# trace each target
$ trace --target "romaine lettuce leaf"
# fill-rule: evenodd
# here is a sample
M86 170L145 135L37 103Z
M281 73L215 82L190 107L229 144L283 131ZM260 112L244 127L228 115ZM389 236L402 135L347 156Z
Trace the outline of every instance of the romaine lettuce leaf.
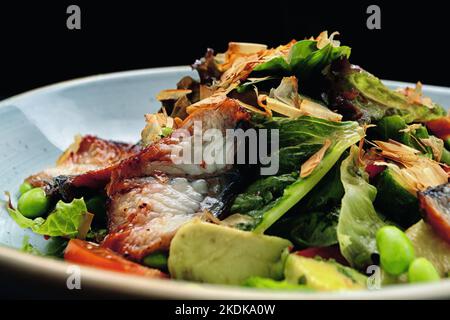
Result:
M339 216L339 211L337 208L328 212L312 212L301 214L296 220L292 221L292 228L289 239L301 248L316 247L325 247L337 244L338 243L336 230Z
M351 265L356 268L362 268L373 263L372 258L372 254L377 252L375 236L378 229L386 224L379 216L375 210L373 203L377 192L376 188L368 183L368 174L359 166L358 161L359 150L355 145L351 150L349 157L342 162L341 169L341 179L345 192L344 196L342 200L337 229L337 235L341 253Z
M234 212L251 216L253 223L246 225L245 229L261 233L265 231L308 193L320 181L339 159L345 150L360 140L364 135L363 129L355 122L334 122L306 116L295 119L281 118L273 118L260 124L261 127L268 129L278 129L280 146L279 152L280 166L279 175L294 172L298 172L301 165L321 148L327 140L332 143L325 153L324 157L310 175L297 179L284 188L282 192L277 191L278 198L272 192L270 197L256 198L262 195L255 186L267 183L271 179L267 178L257 181L245 191L243 195L238 196L239 211L236 206ZM258 201L258 209L247 210L253 207L244 208L241 199L251 199L252 197Z
M290 74L291 70L290 66L286 60L284 56L279 56L274 58L256 66L253 70L254 72L281 76Z
M286 57L278 56L255 67L253 71L257 74L285 76L291 75L295 75L302 81L304 81L310 77L313 72L320 74L322 70L334 60L343 57L349 58L351 51L350 47L342 46L337 47L329 44L319 50L317 44L318 42L314 40L303 40L294 44Z
M336 230L341 202L344 192L340 177L340 166L342 161L340 160L334 166L318 184L286 215L275 223L267 232L267 233L288 239L300 248L317 247L324 247L333 245L338 243ZM345 152L341 159L346 158Z
M328 66L333 61L341 57L349 58L351 51L350 47L344 46L336 47L331 44L327 45L321 49L317 49L315 41L311 44L311 40L304 40L299 42L298 42L291 48L289 56L289 64L293 73L302 81L309 78L313 73L320 74L326 66Z
M87 211L87 210L84 200L82 199L75 199L70 203L64 203L63 201L59 201L56 205L54 211L50 213L48 217L45 219L41 217L34 219L30 219L25 217L17 210L8 207L8 211L12 219L22 228L30 228L35 233L43 235L55 237L56 236L62 236L72 238L77 236L79 227Z
M245 193L239 194L236 198L231 208L231 213L236 213L245 212L251 215L252 210L257 210L262 208L275 199L282 195L284 189L289 185L295 182L298 176L295 172L291 174L285 174L278 176L272 176L258 180L247 189Z
M318 49L318 41L314 40L303 40L293 44L286 56L276 56L263 63L256 66L250 75L250 78L270 76L273 79L291 76L295 76L300 80L302 91L308 92L316 94L317 87L322 87L324 80L323 72L334 60L342 58L349 58L351 51L350 47L344 46L340 46L330 43ZM250 81L242 84L238 88L238 92L243 92L255 84Z

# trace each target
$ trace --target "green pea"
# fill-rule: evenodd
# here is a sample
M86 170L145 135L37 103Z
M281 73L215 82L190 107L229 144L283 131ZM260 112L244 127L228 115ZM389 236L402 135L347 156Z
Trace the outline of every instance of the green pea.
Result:
M26 182L25 182L20 185L19 190L20 194L22 195L27 192L31 190L32 188L33 190L33 186L30 184Z
M440 277L437 271L431 262L425 258L418 258L413 261L409 267L408 274L408 278L411 283L421 282L425 282L438 281Z
M414 249L410 240L401 230L393 226L386 226L381 228L377 231L376 238L377 245L380 256L381 266L386 272L392 275L399 275L407 271L410 264L414 259L415 257Z
M47 198L44 190L40 188L35 188L21 195L18 201L18 210L26 217L31 218L35 218L41 216L47 212L49 205L49 201Z
M144 258L143 263L147 266L159 269L167 269L167 264L168 258L166 253L164 252L154 252Z

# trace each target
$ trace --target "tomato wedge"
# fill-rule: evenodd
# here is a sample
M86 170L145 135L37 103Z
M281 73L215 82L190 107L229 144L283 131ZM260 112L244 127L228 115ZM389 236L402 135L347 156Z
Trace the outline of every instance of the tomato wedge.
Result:
M429 130L439 138L443 139L444 141L450 138L450 117L446 116L448 117L444 117L426 122L426 125Z
M386 166L382 166L373 164L374 163L369 163L368 165L367 163L365 170L369 175L370 178L374 178L375 177L383 171L385 170Z
M145 267L136 263L127 260L118 254L107 248L104 248L95 243L84 241L77 239L71 239L68 244L65 250L64 259L69 262L82 265L90 266L103 269L119 272L144 276L155 278L167 278L167 275L159 270Z

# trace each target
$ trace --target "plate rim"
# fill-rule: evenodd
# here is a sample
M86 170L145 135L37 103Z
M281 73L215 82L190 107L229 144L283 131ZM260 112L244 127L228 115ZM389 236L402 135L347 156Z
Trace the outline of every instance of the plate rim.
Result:
M311 293L299 292L290 292L208 284L204 284L182 281L151 279L144 281L142 277L130 275L84 266L79 266L83 277L90 286L118 293L123 292L147 298L190 299L302 299L308 300L327 299L417 299L450 298L450 279L445 279L437 283L398 285L394 285L377 290L346 291L336 292L315 292ZM5 107L12 104L17 100L31 97L36 94L51 93L69 87L122 78L172 73L193 72L189 66L173 66L167 67L140 69L93 75L60 82L40 87L5 99L0 102L0 107ZM1 245L0 250L0 264L12 266L17 270L66 281L67 276L67 269L71 264L61 260L37 256ZM450 94L450 87L430 85L423 85L423 88L430 92ZM414 83L389 80L381 80L388 86L410 86Z
M167 279L152 279L80 265L81 286L106 290L115 294L126 294L143 298L187 299L197 300L201 299L212 300L224 299L241 300L260 300L264 299L275 300L392 300L415 299L444 299L450 297L450 279L446 279L436 283L394 285L377 290L337 291L333 292L308 292L268 290L255 288L248 288L236 286L205 284ZM61 285L65 285L68 275L68 268L74 264L48 257L43 257L25 253L8 247L0 246L0 263L18 270L54 280L61 281Z
M162 73L166 74L169 73L193 72L193 70L190 66L184 65L172 66L140 69L98 74L66 80L38 87L12 96L0 101L0 107L6 106L14 102L14 100L26 98L35 94L49 92L76 85L88 84L90 83L116 79L127 77L144 76ZM423 84L423 89L435 93L450 93L450 87L434 85ZM414 83L394 80L382 79L380 80L389 87L402 87L415 85Z

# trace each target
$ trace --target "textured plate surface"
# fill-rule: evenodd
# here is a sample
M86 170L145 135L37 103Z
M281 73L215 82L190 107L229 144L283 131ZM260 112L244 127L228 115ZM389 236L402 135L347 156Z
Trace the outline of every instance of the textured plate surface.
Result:
M193 75L189 67L170 67L126 72L96 76L61 83L28 92L0 102L0 192L11 191L13 198L17 198L17 188L25 177L53 164L62 150L70 144L76 134L93 134L106 138L127 142L137 141L144 124L144 114L156 111L160 104L154 98L160 90L175 87L178 80L185 75ZM187 298L230 298L321 299L328 298L349 299L365 299L450 297L450 279L437 284L415 286L395 286L378 291L353 292L349 293L321 293L307 294L303 293L267 292L257 290L185 283L172 281L143 280L135 277L100 271L90 268L83 268L83 279L90 287L99 287L123 294L131 293L146 297ZM0 270L2 265L13 267L21 272L28 272L47 277L51 280L58 281L65 285L67 263L33 256L9 248L21 248L25 236L29 236L30 242L44 252L51 242L20 228L12 221L2 204L0 208ZM424 93L440 104L450 107L450 88L424 86ZM389 87L404 86L408 84L392 81L384 81Z

